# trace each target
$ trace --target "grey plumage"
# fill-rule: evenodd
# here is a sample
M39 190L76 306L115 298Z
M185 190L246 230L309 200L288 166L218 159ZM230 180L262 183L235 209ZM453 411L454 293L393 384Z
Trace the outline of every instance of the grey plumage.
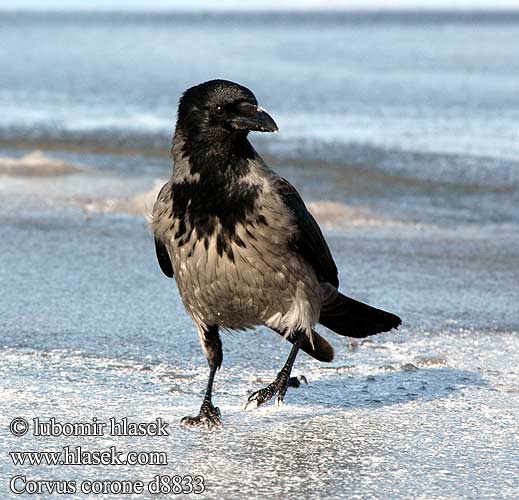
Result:
M265 164L258 160L251 160L249 174L240 181L245 185L257 186L259 195L250 219L236 225L236 234L245 245L231 244L233 260L226 254L219 255L217 251L217 240L223 230L216 219L214 232L208 239L208 248L199 238L196 227L191 227L186 220L187 232L191 237L179 247L179 238L175 238L180 221L171 219L172 185L183 180L177 178L177 168L181 171L190 158L180 157L175 162L176 167L171 179L162 189L154 208L152 226L156 238L163 243L171 260L179 291L186 307L200 330L206 325L218 324L223 329L242 330L261 325L291 331L302 329L309 335L319 316L320 306L320 285L313 269L304 259L290 248L290 242L296 230L293 216L284 208L282 199L272 186L276 176ZM265 223L255 222L261 214L265 219Z
M329 362L333 357L333 348L313 330L317 322L327 323L342 335L342 318L349 318L348 335L365 336L397 327L400 321L396 316L349 299L338 292L337 269L321 231L296 190L268 167L245 138L250 130L272 131L278 129L272 119L260 108L250 90L230 82L215 80L189 89L181 99L172 150L174 169L170 179L161 190L153 210L152 227L155 237L157 255L161 268L167 276L175 277L184 305L196 324L202 347L208 359L211 371L206 397L199 416L186 419L183 423L211 425L220 424L219 411L212 405L211 396L214 373L222 361L219 329L243 330L264 324L294 343L289 360L274 382L248 399L260 405L277 392L280 402L284 397L293 361L300 347L317 359Z

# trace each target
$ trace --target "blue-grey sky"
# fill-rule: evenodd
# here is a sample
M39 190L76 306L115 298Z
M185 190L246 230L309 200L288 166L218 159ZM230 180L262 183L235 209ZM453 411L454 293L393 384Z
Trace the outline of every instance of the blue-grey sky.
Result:
M474 9L519 8L519 0L247 0L220 0L216 1L204 0L0 0L0 8L5 9L90 9L100 9L109 10L118 9L147 10L166 9L170 10L201 9L220 10L249 9L303 9L307 8L316 9L377 9L381 8L388 9L403 8L424 9L439 8Z

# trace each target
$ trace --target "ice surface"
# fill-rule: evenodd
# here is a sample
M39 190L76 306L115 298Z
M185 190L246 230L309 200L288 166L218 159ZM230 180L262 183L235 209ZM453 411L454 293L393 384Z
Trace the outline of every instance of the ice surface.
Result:
M128 171L104 170L105 157L83 157L84 173L54 178L4 179L0 182L2 196L0 254L0 373L1 499L15 498L4 479L22 473L34 479L150 479L156 474L203 474L208 492L196 498L224 499L265 498L284 500L306 498L347 499L513 499L518 498L519 332L518 308L519 256L516 233L501 231L502 225L455 223L438 208L435 224L346 224L332 218L326 233L341 273L342 289L357 298L400 314L404 321L402 329L363 341L353 341L324 332L335 348L337 358L330 364L319 364L301 353L293 374L304 374L310 384L289 391L283 407L266 406L253 411L242 410L248 393L271 381L287 356L290 345L265 329L224 336L224 363L216 379L214 400L223 413L224 429L211 433L181 429L179 419L198 412L208 372L192 323L186 315L173 281L163 277L155 260L153 244L144 217L108 210L84 210L78 200L134 200L165 176L167 166L138 174L130 166L145 159L128 159ZM74 422L127 417L133 421L151 421L159 417L170 424L170 437L14 437L7 431L10 420L18 416ZM168 452L168 466L14 466L8 459L7 451L57 450L66 445L81 445L88 449L161 450ZM312 187L310 171L283 166L280 170L298 185L306 199L322 200L325 192L334 200L340 196L333 185ZM368 209L375 218L385 219L374 205ZM101 494L94 498L119 498ZM401 221L409 221L403 209Z
M0 166L0 500L19 498L8 491L6 479L17 473L44 479L149 479L155 474L204 474L208 499L506 499L519 499L519 304L519 92L519 16L511 12L299 13L229 14L183 13L1 13ZM187 317L174 284L160 273L145 216L161 183L172 170L167 158L178 99L187 86L221 75L250 87L280 125L281 134L251 138L268 163L296 185L323 227L340 270L342 290L359 299L400 314L404 322L401 330L358 343L323 332L335 347L336 359L326 366L300 354L294 374L304 374L310 383L287 394L285 407L242 411L248 393L271 381L287 357L290 345L267 330L224 336L224 364L216 379L215 402L223 410L224 430L209 434L180 429L180 418L198 411L208 371L192 323ZM171 424L168 438L14 438L7 429L12 418L21 416L76 421L113 417L147 421L160 417ZM167 466L60 467L11 465L7 451L54 450L68 444L101 450L114 444L124 450L167 450L170 462ZM122 500L121 495L95 497Z

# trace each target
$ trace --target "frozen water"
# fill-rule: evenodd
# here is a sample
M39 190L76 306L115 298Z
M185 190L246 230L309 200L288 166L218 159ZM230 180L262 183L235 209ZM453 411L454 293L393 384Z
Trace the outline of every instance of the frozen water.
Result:
M461 222L450 217L457 197L437 211L434 224L426 213L421 219L411 217L403 204L398 216L390 201L383 212L373 203L368 214L380 221L389 216L400 224L372 224L369 219L329 218L326 233L341 272L342 289L360 299L400 314L405 322L400 330L363 341L352 341L327 333L337 352L332 364L319 364L301 353L293 374L304 374L310 383L289 391L283 407L266 406L246 413L243 408L248 393L273 379L288 354L290 345L266 330L224 336L224 364L216 379L215 402L221 409L225 428L211 433L181 429L179 419L198 411L208 372L192 322L187 318L173 282L162 275L156 263L152 241L144 217L125 214L126 204L153 188L156 179L167 175L167 161L128 157L126 172L117 170L117 157L84 154L81 161L65 153L55 156L83 165L84 171L73 176L46 178L5 178L1 180L0 299L0 373L1 499L15 498L5 479L21 473L33 479L151 479L156 474L204 475L207 492L197 498L254 498L289 499L312 498L514 499L518 497L519 352L518 309L519 250L516 232L502 231L503 224ZM125 417L142 423L159 417L169 423L170 437L14 437L7 431L10 420L19 416L73 422ZM58 450L67 445L82 445L85 449L158 450L168 452L168 466L14 466L8 458L7 451ZM345 198L343 187L333 182L333 168L318 186L311 183L311 167L280 165L279 170L297 183L306 198L330 210L330 201ZM134 164L155 162L157 167L139 174ZM424 207L434 198L418 192ZM108 199L117 205L114 211L102 209ZM397 185L390 194L403 200ZM91 199L91 209L85 210L83 200ZM95 498L118 498L113 495L99 495ZM66 498L86 498L77 494Z
M514 499L519 498L519 155L517 129L519 114L519 15L515 13L261 13L67 13L1 12L0 166L0 499L27 498L8 491L8 479L17 473L40 479L150 479L156 474L204 475L207 492L196 498L225 499ZM359 343L325 332L335 348L336 360L326 366L300 354L294 370L310 383L288 393L284 407L242 411L248 393L271 381L287 357L290 345L267 330L224 336L224 364L216 379L215 402L223 411L224 429L211 433L180 429L180 418L198 412L208 368L173 282L161 275L143 213L171 166L167 158L179 95L190 85L219 76L241 82L251 88L280 125L280 135L254 138L258 149L275 169L294 182L323 226L339 268L342 290L362 300L400 314L403 328ZM133 421L168 421L169 437L14 437L7 428L14 417L85 421L127 417ZM94 450L166 450L168 466L14 466L8 451L58 450L68 444ZM121 500L121 495L96 495L100 498Z

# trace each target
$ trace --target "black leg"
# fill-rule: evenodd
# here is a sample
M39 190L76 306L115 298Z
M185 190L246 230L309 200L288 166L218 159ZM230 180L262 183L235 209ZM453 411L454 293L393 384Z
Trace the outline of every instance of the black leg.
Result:
M294 334L293 345L287 360L285 364L272 383L266 387L255 392L250 395L245 407L246 409L260 406L271 399L277 393L277 401L278 406L282 404L288 387L293 386L298 387L299 380L294 377L290 377L291 371L298 352L306 336L304 332L299 331Z
M223 359L221 339L219 334L217 325L213 325L206 328L199 333L201 345L207 358L210 369L209 377L203 402L199 414L194 417L184 417L181 421L181 425L188 427L196 426L211 429L222 426L222 422L220 416L220 410L212 404L212 394L214 379L216 372L220 367Z

